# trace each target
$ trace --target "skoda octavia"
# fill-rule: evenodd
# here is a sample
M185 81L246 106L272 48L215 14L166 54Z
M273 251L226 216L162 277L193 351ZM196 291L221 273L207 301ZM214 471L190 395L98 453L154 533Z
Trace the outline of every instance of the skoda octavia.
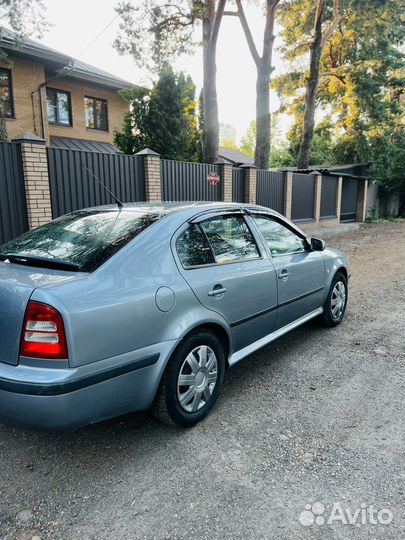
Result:
M329 327L338 325L344 317L348 295L349 268L346 255L332 249L326 249L323 241L308 237L290 221L270 209L252 205L213 203L169 203L160 205L136 204L98 207L72 212L0 246L0 420L34 428L60 429L84 425L133 411L151 409L161 419L180 426L191 426L207 415L217 400L226 370L254 351L316 316Z

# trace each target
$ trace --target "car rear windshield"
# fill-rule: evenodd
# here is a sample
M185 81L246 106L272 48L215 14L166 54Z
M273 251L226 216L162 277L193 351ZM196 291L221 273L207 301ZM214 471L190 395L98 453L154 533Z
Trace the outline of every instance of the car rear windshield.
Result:
M49 260L49 267L54 267L58 264L74 267L79 271L91 272L95 270L141 232L160 218L161 214L147 214L123 209L116 211L78 211L61 217L45 225L24 234L0 247L0 260L5 260L10 256L10 262L18 262L23 261L23 256L27 257L26 265L35 266L36 257L39 266L46 266Z

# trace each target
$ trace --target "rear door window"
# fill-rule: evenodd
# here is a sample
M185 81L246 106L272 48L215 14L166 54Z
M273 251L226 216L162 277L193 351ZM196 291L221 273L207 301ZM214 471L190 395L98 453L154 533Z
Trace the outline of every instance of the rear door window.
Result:
M82 271L90 272L95 270L141 232L160 218L161 214L148 214L123 209L119 211L79 211L66 215L38 228L28 232L0 247L0 260L6 260L8 256L29 257L29 264L35 267L35 258L38 258L38 265L45 266L47 261L51 264L57 262L75 265Z
M211 264L215 262L211 248L207 238L197 224L193 224L181 235L180 235L176 242L176 247L179 258L184 268L190 268L207 264Z
M243 216L227 215L211 217L199 224L205 234L211 246L215 259L216 263L221 264L260 257L256 244Z

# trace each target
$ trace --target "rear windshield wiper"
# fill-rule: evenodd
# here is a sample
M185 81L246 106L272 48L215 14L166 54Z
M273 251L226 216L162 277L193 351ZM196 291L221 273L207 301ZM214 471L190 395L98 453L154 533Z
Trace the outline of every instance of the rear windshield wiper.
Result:
M0 260L7 261L11 263L44 268L53 268L62 270L75 271L81 271L82 268L79 264L60 260L61 259L50 259L43 257L29 256L14 254L0 254Z

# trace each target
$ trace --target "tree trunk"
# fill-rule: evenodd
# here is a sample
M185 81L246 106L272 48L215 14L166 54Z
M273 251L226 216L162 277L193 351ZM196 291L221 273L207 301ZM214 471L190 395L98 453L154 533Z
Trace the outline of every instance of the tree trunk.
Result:
M298 156L297 165L298 169L307 169L309 165L311 155L314 127L317 95L320 76L320 64L323 48L322 20L324 5L323 0L318 0L315 18L314 39L310 48L310 67L309 74L306 85L305 108L304 115L303 132Z
M266 169L269 167L270 145L271 122L270 109L270 70L261 60L257 68L256 95L256 134L255 157L255 166L260 169Z
M253 59L256 65L257 72L256 87L256 134L255 157L255 166L262 169L266 169L269 167L270 147L271 120L270 111L270 79L272 71L272 57L274 38L274 33L275 11L279 0L266 0L266 19L263 40L263 52L261 56L258 51L255 44L254 38L245 15L241 0L236 0L237 14L239 18Z
M204 109L203 107L204 121L203 123L204 129L202 138L203 142L203 161L207 163L215 163L218 159L219 137L219 125L216 80L216 70L215 47L208 43L204 48L203 53L203 97Z
M263 53L261 58L256 62L257 68L256 95L256 135L255 164L257 168L264 169L268 169L270 164L270 148L271 126L270 103L270 84L271 74L273 70L272 63L272 59L274 36L275 10L280 0L267 0L266 15L266 21L263 42Z
M203 34L203 101L204 105L203 112L204 116L203 121L204 130L202 136L202 147L203 161L207 163L213 163L218 160L219 138L219 125L217 95L216 82L216 50L218 34L226 2L226 0L219 0L217 10L215 0L206 0L202 24Z

